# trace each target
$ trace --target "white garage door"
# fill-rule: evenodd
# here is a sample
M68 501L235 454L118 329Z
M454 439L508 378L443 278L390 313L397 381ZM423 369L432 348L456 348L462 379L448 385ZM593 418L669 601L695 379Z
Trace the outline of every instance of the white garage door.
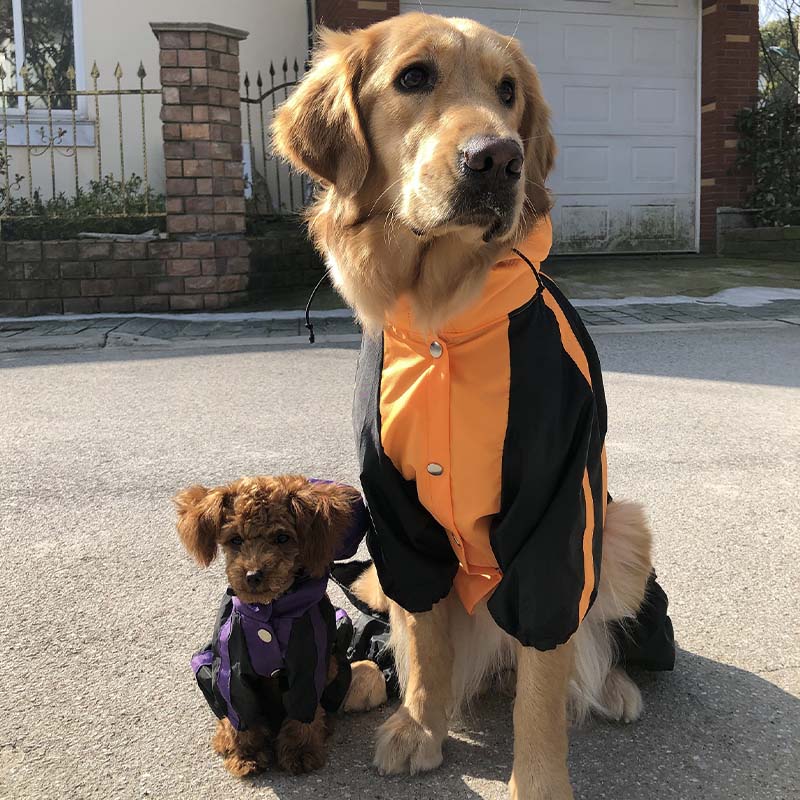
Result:
M550 185L558 200L553 215L557 253L591 252L684 251L696 249L696 173L698 114L698 0L516 0L436 0L436 4L423 3L427 13L471 17L506 34L516 34L541 75L544 93L552 109L559 154ZM401 1L402 12L420 10L419 2Z

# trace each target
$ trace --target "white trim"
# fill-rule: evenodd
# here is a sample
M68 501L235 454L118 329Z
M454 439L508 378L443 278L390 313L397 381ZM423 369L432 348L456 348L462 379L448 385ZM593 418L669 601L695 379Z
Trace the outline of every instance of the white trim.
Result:
M703 23L702 0L697 0L698 29L697 34L697 76L696 83L697 87L696 108L696 183L695 190L696 198L695 221L695 252L700 252L701 195L702 152L702 79L703 65L702 60L703 56L702 43Z
M83 0L72 0L73 54L74 67L76 74L75 82L77 91L85 89L86 70L84 58L83 16ZM12 0L12 14L14 25L14 62L15 66L17 91L24 92L24 84L19 70L25 62L25 46L22 7L23 0ZM88 118L88 97L78 97L76 107L76 113L79 118L84 119ZM54 119L61 117L71 118L71 109L55 109L52 111ZM20 108L18 99L16 107L7 107L7 114L11 117L25 113ZM27 112L31 118L48 115L45 109L31 109Z
M9 113L7 129L3 136L3 141L7 143L9 147L25 147L29 141L32 148L39 147L43 144L40 131L42 127L47 128L47 116L29 114L27 135L25 124L19 112ZM95 147L96 132L94 122L76 115L75 130L78 147ZM57 146L61 148L74 146L71 112L67 115L53 115L53 127L55 132L60 128L64 133Z

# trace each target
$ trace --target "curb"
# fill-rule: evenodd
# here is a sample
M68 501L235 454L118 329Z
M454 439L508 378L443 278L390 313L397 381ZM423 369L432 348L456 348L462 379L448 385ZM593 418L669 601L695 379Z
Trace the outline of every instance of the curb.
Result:
M111 350L120 351L138 349L185 352L195 350L228 350L238 348L268 348L274 346L304 346L313 349L305 335L280 336L269 337L263 336L206 339L196 338L159 339L154 337L112 331L108 333L94 333L82 335L14 337L4 340L0 338L0 354L36 352L41 353L86 350ZM640 334L708 330L747 330L782 329L800 326L800 318L788 317L784 319L768 320L735 320L638 324L586 325L590 335ZM352 344L361 342L362 334L319 334L316 338L316 344Z

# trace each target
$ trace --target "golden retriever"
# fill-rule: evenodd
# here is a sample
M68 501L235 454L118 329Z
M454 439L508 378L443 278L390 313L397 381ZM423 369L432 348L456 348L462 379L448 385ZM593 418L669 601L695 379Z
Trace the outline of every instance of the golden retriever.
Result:
M433 331L476 299L492 266L546 216L552 203L544 184L553 165L555 146L537 74L516 41L471 21L416 13L401 16L352 33L324 32L311 70L277 116L273 131L276 151L322 185L308 216L311 235L326 260L336 286L371 334L380 333L388 313L402 295L408 297L419 327ZM591 709L613 719L635 720L641 709L640 692L622 669L616 666L608 622L637 615L651 568L651 537L642 509L633 503L610 503L604 529L601 578L595 603L569 642L547 652L521 646L495 624L484 602L469 616L453 593L428 612L410 615L383 595L373 570L360 581L359 594L376 608L390 608L393 644L403 687L403 704L378 732L375 764L381 773L421 772L439 766L450 719L493 671L515 665L518 679L514 709L514 762L509 788L512 798L560 800L573 796L567 769L567 706L579 718Z

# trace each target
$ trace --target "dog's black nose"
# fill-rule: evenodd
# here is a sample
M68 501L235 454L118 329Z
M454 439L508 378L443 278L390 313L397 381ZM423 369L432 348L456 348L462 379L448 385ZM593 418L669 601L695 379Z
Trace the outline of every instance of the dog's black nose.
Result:
M252 570L247 572L245 577L247 583L250 588L257 588L261 582L263 578L263 572L260 570Z
M524 156L521 148L518 142L511 138L506 138L487 136L477 136L469 140L463 151L463 164L467 173L479 177L490 178L496 180L517 180L521 175Z

